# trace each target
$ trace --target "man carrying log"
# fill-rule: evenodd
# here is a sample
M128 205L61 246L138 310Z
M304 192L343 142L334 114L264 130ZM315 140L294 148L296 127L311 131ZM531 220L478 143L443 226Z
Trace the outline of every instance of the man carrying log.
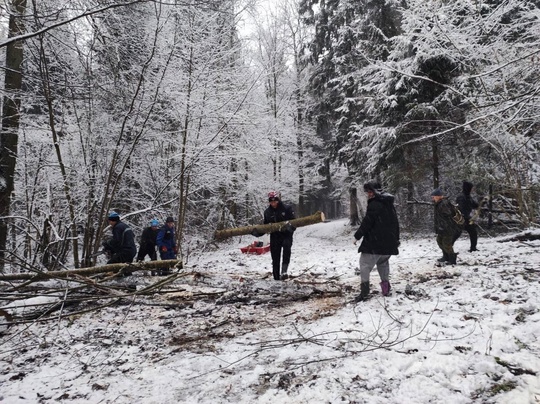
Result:
M287 224L288 220L284 222L272 223L266 224L252 225L240 227L216 230L214 236L215 240L220 240L231 237L253 234L253 230L256 229L258 233L262 234L271 233L282 230L283 226ZM311 215L291 220L290 219L290 224L296 228L324 222L326 220L323 212L318 211Z
M270 233L270 247L272 262L272 268L274 280L286 280L288 277L288 268L290 261L293 238L293 234L296 228L291 223L286 221L295 219L295 214L292 207L284 204L281 200L279 192L273 191L268 193L269 206L264 213L264 224L286 222L278 231ZM255 228L251 233L254 237L259 237L264 234ZM283 254L280 274L280 263L283 250Z

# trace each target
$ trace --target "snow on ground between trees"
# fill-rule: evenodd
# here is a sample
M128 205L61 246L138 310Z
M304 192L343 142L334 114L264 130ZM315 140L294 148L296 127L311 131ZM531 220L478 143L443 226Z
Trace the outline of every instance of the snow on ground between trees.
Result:
M440 255L433 234L401 240L400 255L391 258L392 296L385 298L380 296L376 269L372 274L372 299L356 304L352 302L359 289L359 276L355 274L359 256L353 242L354 229L341 220L299 228L295 233L290 272L293 278L284 282L272 280L270 255L242 255L240 248L254 241L253 237L239 237L220 244L216 250L189 256L184 269L147 295L124 293L122 287L141 290L162 279L141 274L109 282L118 286L119 299L94 311L99 305L93 300L62 308L62 319L40 323L23 323L0 328L0 400L9 403L47 402L84 403L254 403L529 403L540 402L540 315L539 310L540 240L499 242L509 237L482 236L479 241L479 252L469 253L466 232L456 243L459 265L439 268L433 264ZM11 304L3 291L0 306L8 309Z

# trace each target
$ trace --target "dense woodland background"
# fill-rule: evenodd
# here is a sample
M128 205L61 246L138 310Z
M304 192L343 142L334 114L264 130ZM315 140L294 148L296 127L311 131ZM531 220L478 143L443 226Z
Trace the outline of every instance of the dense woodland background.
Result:
M454 199L464 179L474 182L479 199L488 195L491 223L522 227L539 225L540 163L540 1L403 0L276 0L268 9L250 0L115 0L1 0L0 5L0 50L2 110L0 194L0 261L4 272L92 266L106 230L106 213L114 208L138 235L151 219L174 215L182 254L205 247L215 230L260 222L268 190L280 189L284 199L295 204L299 216L323 210L330 219L349 215L354 225L362 214L361 183L376 178L396 197L403 229L430 228L429 192L439 185Z

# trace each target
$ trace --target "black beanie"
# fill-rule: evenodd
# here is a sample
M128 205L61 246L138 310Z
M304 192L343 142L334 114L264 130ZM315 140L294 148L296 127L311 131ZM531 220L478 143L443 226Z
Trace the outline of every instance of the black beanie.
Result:
M364 192L371 191L377 194L382 192L382 188L380 184L376 181L373 180L368 182L363 185Z
M468 195L471 193L473 186L473 185L471 182L463 181L463 187L462 185L463 193L467 195Z

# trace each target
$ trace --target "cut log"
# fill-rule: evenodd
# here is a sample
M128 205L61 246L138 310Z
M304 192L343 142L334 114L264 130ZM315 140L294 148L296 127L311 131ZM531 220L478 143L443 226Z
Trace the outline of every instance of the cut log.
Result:
M87 268L65 270L61 271L57 271L41 272L42 271L14 274L8 274L0 275L0 281L29 280L38 280L56 278L68 278L77 275L86 276L100 273L113 272L118 272L122 270L134 271L139 270L148 270L160 268L176 268L181 269L183 268L183 264L181 260L162 260L160 261L148 261L132 263L119 263Z
M283 226L289 223L295 227L301 227L322 222L326 219L323 212L318 211L312 215L287 221L279 222L275 223L263 224L233 228L229 229L217 230L214 235L215 239L222 239L237 236L250 234L256 229L258 233L262 233L266 234L282 230Z
M526 232L524 232L511 237L503 239L497 241L501 243L503 242L518 241L530 241L539 240L540 238L540 233Z

